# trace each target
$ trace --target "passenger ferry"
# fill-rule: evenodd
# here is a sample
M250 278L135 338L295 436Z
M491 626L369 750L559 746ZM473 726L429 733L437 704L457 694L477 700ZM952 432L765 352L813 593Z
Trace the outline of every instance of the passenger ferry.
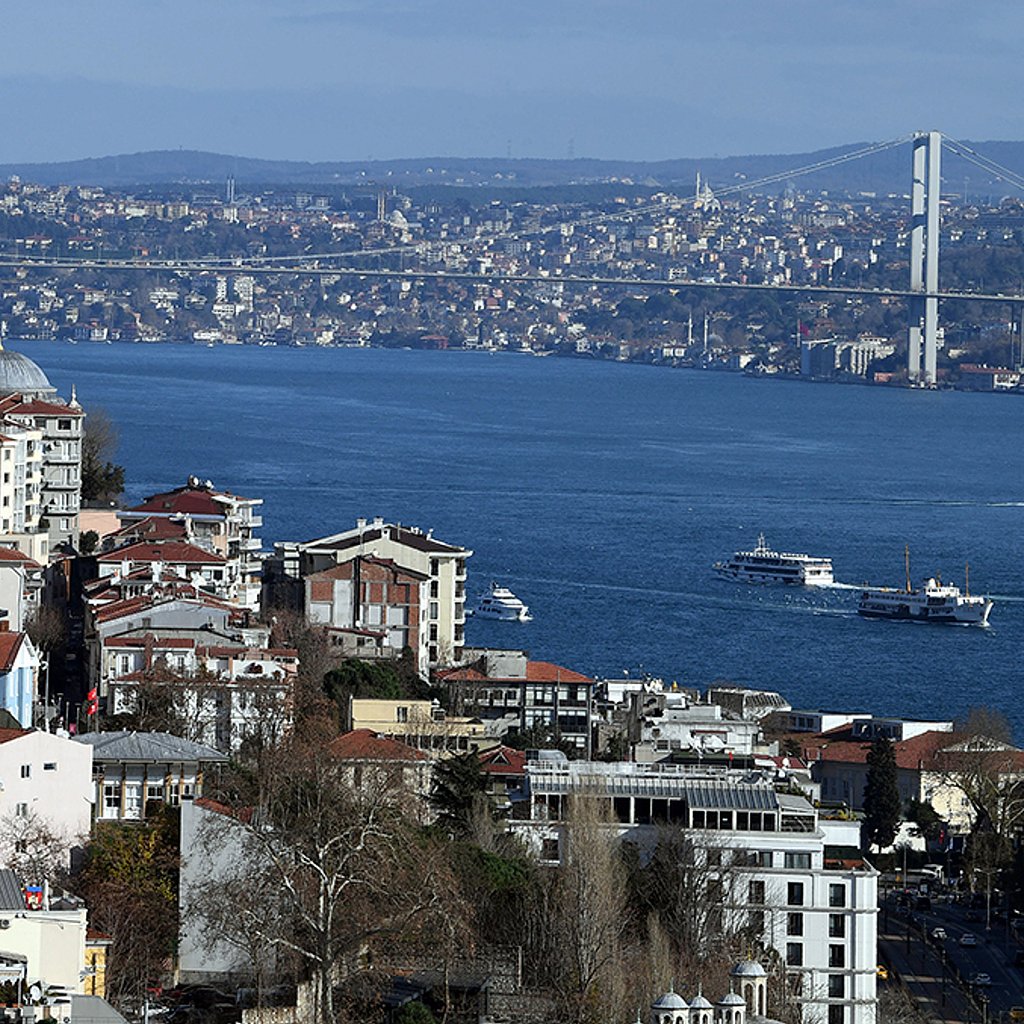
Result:
M953 584L943 585L940 580L933 577L926 578L918 589L912 589L910 582L909 549L906 554L907 577L905 589L889 588L866 588L862 591L858 608L859 615L871 618L904 619L932 622L987 626L993 602L984 596L971 596L969 588L969 567L965 566L965 594Z
M489 591L482 596L476 608L471 610L467 613L479 618L506 621L515 621L526 622L531 620L528 607L509 589L500 585L496 582L492 582Z
M713 569L724 577L749 583L783 583L810 586L829 586L834 583L833 568L830 558L774 551L768 547L762 532L754 550L736 552L728 561L715 563Z

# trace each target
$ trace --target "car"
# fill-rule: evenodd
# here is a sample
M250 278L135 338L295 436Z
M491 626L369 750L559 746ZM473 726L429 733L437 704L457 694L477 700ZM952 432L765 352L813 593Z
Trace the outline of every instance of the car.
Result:
M976 972L969 977L969 984L978 987L986 987L991 985L992 981L990 975L984 972Z
M878 979L884 981L889 980L889 970L885 965L879 964L876 967L876 974Z
M931 934L932 938L936 940L944 940L948 937L946 931L942 926L938 926L932 929Z
M1008 1012L1010 1019L1016 1022L1024 1022L1024 1006L1012 1006Z
M969 947L977 946L977 938L971 933L965 933L959 938L959 944L962 946Z

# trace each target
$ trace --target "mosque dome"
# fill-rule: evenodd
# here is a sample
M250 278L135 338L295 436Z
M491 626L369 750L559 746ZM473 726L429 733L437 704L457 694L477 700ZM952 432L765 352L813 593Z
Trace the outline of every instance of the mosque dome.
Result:
M57 391L50 383L42 369L33 361L23 354L0 347L0 397L20 392L27 398L40 397L53 397Z
M743 997L734 992L727 993L719 1000L717 1005L721 1007L734 1006L745 1006L745 1001Z
M652 1009L657 1010L683 1010L687 1009L687 1003L681 996L673 991L671 991L659 997L652 1005Z
M736 964L730 973L733 978L761 978L766 977L766 972L763 966L759 962L751 960L747 960Z
M690 1004L690 1010L708 1010L713 1009L712 1005L708 999L699 991Z

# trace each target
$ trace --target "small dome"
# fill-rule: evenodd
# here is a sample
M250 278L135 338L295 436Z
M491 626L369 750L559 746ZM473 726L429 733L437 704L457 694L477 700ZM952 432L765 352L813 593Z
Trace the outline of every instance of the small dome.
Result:
M726 994L719 1000L717 1005L721 1007L736 1006L745 1006L745 1000L741 996L734 992L730 992Z
M699 993L694 998L690 1004L690 1009L704 1010L705 1009L713 1009L712 1005L703 994Z
M684 1010L688 1008L685 1000L678 994L673 991L661 995L652 1005L652 1009L661 1010Z
M26 356L20 353L0 348L0 396L18 393L24 394L28 398L42 396L52 396L56 394L56 390L50 383L45 374L37 364Z
M731 971L730 976L737 978L761 978L766 977L766 972L763 966L759 962L750 960L737 963Z

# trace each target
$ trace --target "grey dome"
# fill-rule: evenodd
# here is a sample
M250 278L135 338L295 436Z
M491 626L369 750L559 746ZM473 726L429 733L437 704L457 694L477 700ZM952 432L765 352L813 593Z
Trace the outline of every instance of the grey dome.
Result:
M766 972L763 966L757 961L749 960L737 963L730 973L732 977L743 978L759 978L766 977Z
M657 1001L652 1004L652 1009L663 1010L684 1010L688 1008L684 999L673 990L659 997Z
M690 1005L691 1010L694 1009L702 1010L707 1009L713 1009L712 1005L702 993L699 993L692 1001Z
M718 1006L745 1006L745 1001L741 996L734 992L728 992L718 1002Z
M28 357L20 353L0 348L0 396L18 393L23 394L27 397L52 396L56 394L56 390L50 383L42 369Z

